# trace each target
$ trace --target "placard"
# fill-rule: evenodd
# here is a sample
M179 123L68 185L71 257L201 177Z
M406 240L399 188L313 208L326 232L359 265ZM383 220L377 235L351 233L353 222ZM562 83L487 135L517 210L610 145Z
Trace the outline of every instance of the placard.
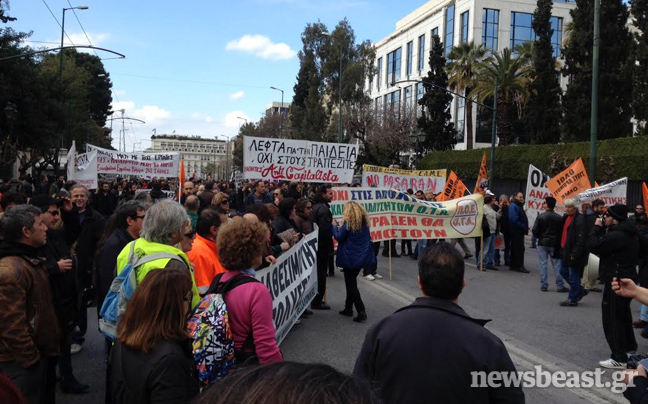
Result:
M573 198L580 204L589 203L596 199L600 199L604 201L606 206L610 206L617 203L627 205L627 187L628 181L627 177L625 177L615 181L593 188L583 191Z
M279 345L293 326L306 309L317 293L317 262L318 232L317 225L314 225L315 229L278 258L276 263L266 268L257 271L256 278L266 285L272 297L273 305L273 319L276 331L276 340Z
M337 183L352 182L354 168L356 164L358 149L358 145L335 143L313 142L301 140L266 138L244 136L244 178L250 179L283 180L328 183Z
M330 205L333 217L340 222L343 216L345 204L350 201L355 201L365 209L369 217L371 237L373 242L395 239L446 239L455 238L478 237L482 234L481 224L483 216L483 196L479 194L467 196L449 201L433 202L419 200L400 191L382 188L351 188L333 187L333 200Z
M87 145L87 151L90 152L94 150L98 151L97 164L97 172L101 174L132 175L149 179L154 177L171 178L176 178L179 176L180 154L176 152L150 153L136 152L132 153L126 152L122 152L100 148L92 145Z
M96 150L89 153L79 154L76 157L76 166L74 178L76 184L84 186L87 190L98 188L98 179L97 166L98 154Z
M467 189L464 183L460 180L458 178L454 171L452 171L448 177L446 185L442 193L437 196L437 201L446 201L463 197Z
M563 204L565 199L573 197L590 188L591 184L583 163L580 157L565 170L556 176L546 181L546 186L552 193L559 204Z
M435 194L442 191L446 185L446 178L447 172L445 169L441 170L409 170L395 169L370 165L363 165L362 186L367 187L389 188L404 191L411 189L415 192L420 190L425 191L432 190Z

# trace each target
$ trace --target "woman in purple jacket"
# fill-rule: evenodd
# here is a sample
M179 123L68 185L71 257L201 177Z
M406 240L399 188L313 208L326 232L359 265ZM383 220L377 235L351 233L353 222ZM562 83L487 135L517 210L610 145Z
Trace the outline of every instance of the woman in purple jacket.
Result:
M344 309L338 313L352 318L353 314L352 305L356 308L358 314L353 320L357 322L364 322L368 318L357 285L357 276L362 268L377 263L371 240L369 228L369 221L365 210L358 204L354 202L348 202L344 207L344 213L342 223L338 226L338 221L332 220L331 231L338 243L337 254L337 266L343 268L347 295Z

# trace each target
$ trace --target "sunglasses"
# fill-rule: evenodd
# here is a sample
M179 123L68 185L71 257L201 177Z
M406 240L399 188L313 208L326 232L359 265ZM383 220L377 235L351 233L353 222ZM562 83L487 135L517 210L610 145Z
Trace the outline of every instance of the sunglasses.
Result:
M196 232L194 229L193 231L186 233L183 235L187 238L191 238L195 237L196 233Z
M58 216L60 215L60 211L56 210L52 211L48 210L47 213L49 213L54 216Z
M229 202L229 200L224 200L220 203L223 204L228 204Z

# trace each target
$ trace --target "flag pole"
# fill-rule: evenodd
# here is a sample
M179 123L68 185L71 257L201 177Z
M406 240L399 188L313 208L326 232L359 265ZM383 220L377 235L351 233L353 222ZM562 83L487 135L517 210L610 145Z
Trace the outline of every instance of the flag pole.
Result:
M391 240L388 241L389 249L389 277L390 283L392 280L392 255Z
M484 245L483 240L484 242L483 234L483 230L482 233L480 237L480 249L481 251L480 256L481 260L480 267L480 271L483 271L484 269Z

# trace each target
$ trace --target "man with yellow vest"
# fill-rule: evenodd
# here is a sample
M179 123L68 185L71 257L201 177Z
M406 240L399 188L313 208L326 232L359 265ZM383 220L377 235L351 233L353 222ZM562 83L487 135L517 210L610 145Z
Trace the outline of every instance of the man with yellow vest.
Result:
M226 212L221 209L212 207L208 207L200 213L196 228L197 234L192 249L186 254L194 267L196 284L200 294L206 293L215 276L226 271L219 261L216 243L217 234L220 226L227 223L227 217Z
M190 271L193 285L192 308L199 304L200 298L196 285L192 266L186 254L173 246L179 243L186 234L193 235L193 231L188 222L188 217L186 211L178 202L171 200L160 200L149 209L143 221L140 238L126 245L117 258L117 275L127 266L130 251L131 243L135 243L133 252L140 258L149 255L159 253L169 253L179 256L180 260L164 258L145 263L135 269L137 284L141 283L148 273L153 270L170 269L171 268Z

